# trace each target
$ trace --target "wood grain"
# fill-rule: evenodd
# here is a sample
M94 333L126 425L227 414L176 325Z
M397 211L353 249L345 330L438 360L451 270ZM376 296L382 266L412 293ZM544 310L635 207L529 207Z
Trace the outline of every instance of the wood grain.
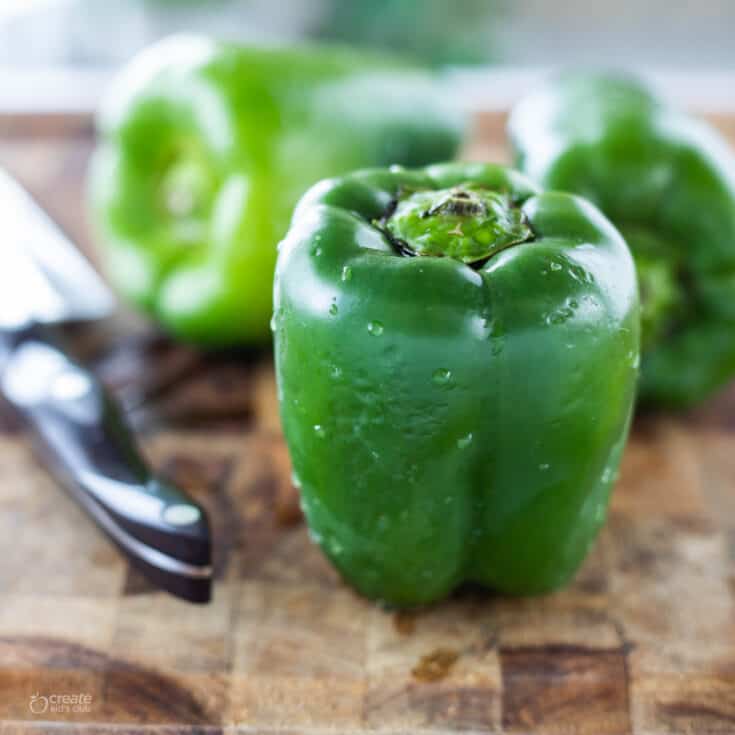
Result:
M125 312L110 322L70 335L79 355L90 363L120 397L153 465L198 498L210 511L216 536L214 601L207 607L190 606L158 592L124 563L101 534L34 461L22 433L6 415L0 424L0 626L0 735L59 731L126 732L368 733L474 732L597 735L680 733L735 733L735 386L687 416L645 416L636 420L607 525L584 567L567 590L539 599L509 599L466 588L445 603L400 616L370 604L346 587L310 541L301 517L278 420L271 358L267 352L210 356L170 343L139 318ZM91 257L95 257L83 207L83 177L92 142L88 120L0 122L0 164L16 174ZM478 117L465 155L478 160L507 160L501 115ZM89 712L34 712L29 709L31 696L90 694ZM733 121L723 117L715 122L735 137Z

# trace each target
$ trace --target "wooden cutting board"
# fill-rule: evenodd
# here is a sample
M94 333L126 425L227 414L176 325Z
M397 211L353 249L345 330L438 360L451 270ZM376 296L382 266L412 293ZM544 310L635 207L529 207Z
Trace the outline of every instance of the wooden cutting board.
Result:
M138 319L125 315L74 337L78 349L122 399L152 465L198 497L210 511L217 540L215 600L205 608L188 605L156 591L126 565L99 531L35 463L23 436L8 418L0 419L0 703L0 735L44 730L53 724L64 733L84 722L133 730L174 724L174 732L201 732L205 726L254 733L393 732L590 733L735 733L735 387L687 416L649 416L636 420L607 526L572 586L546 598L515 600L469 591L419 613L398 615L369 604L345 587L309 540L299 513L277 415L271 357L267 352L208 358L159 336ZM83 177L93 135L85 118L0 119L0 164L15 173L80 244L91 252L83 204ZM502 115L478 117L467 157L506 160ZM715 121L735 139L733 120Z

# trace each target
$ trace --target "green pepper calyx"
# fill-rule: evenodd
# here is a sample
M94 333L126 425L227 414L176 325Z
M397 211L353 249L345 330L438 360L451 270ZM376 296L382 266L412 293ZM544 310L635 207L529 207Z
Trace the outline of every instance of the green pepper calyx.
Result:
M209 211L216 192L216 184L213 173L202 153L192 146L181 145L171 152L161 167L158 189L160 211L175 233L176 239L183 244L200 242L205 236Z
M400 197L379 224L401 255L449 257L469 265L480 265L494 254L512 245L530 240L533 234L520 209L512 203L508 195L471 184L463 184L448 189L411 191Z
M650 349L668 336L676 332L681 323L682 316L687 313L687 306L691 306L692 295L689 286L692 277L686 271L682 262L672 254L680 250L681 246L663 238L649 228L621 223L617 226L634 255L638 277L641 307L641 344L644 349Z

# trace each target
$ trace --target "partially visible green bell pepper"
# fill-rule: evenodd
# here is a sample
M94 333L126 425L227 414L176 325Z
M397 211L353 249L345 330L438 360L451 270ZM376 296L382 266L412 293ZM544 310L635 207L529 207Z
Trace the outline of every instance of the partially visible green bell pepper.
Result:
M436 80L423 72L352 51L321 48L246 48L195 37L177 37L155 45L136 58L112 87L99 119L100 144L92 164L90 191L110 277L125 295L159 320L175 337L220 347L266 338L272 307L272 281L277 244L286 232L293 207L302 193L317 180L362 166L395 163L419 165L453 156L461 139L462 115L440 96Z
M394 605L413 605L439 599L466 579L506 593L541 593L567 582L583 559L603 522L627 433L639 363L639 307L633 261L621 236L592 203L565 193L541 193L520 173L489 164L443 164L421 169L368 170L317 184L301 200L280 251L276 272L274 314L276 368L282 422L312 535L345 577L363 593Z
M544 186L579 193L596 203L618 227L633 252L638 270L642 304L643 350L640 393L641 401L682 408L705 398L735 374L735 156L719 135L705 124L668 107L634 79L608 75L570 73L557 78L522 101L511 114L509 129L519 168Z

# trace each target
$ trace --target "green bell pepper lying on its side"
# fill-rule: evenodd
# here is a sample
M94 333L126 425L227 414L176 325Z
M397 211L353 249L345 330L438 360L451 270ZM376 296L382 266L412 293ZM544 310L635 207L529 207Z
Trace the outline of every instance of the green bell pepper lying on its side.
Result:
M453 156L461 138L462 116L438 99L437 81L421 72L350 51L329 49L253 49L196 38L171 38L143 52L113 85L99 120L100 146L94 158L90 186L95 218L101 231L109 275L122 292L180 338L216 347L267 338L272 306L272 280L278 242L285 234L293 207L301 195L314 181L362 166L395 163L419 165Z
M602 524L629 426L639 359L639 307L633 261L620 234L590 202L564 193L541 193L518 172L487 164L441 164L421 170L370 170L319 183L301 200L280 251L276 272L274 321L276 365L282 421L312 534L345 577L363 593L395 605L413 605L439 599L465 579L508 593L540 593L563 584L576 571Z
M615 223L633 252L638 272L641 296L643 350L640 397L644 402L683 407L703 399L735 374L735 157L717 133L704 124L665 106L640 84L627 78L590 74L569 74L556 79L521 102L512 113L509 129L520 169L544 186L578 193L595 202Z

